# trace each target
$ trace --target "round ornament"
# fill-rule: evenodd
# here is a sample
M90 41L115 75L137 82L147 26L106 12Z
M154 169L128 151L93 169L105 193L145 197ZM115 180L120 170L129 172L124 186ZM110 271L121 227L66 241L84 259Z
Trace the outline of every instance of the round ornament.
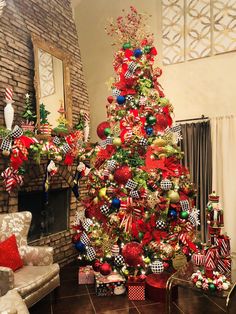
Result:
M170 209L168 212L169 219L170 218L174 220L177 219L177 213L175 209Z
M142 56L142 50L138 48L139 49L135 49L133 53L136 58L138 58Z
M146 134L148 135L152 135L153 133L153 128L150 126L149 126L145 128Z
M116 99L117 103L120 105L124 104L125 102L125 97L121 95L119 95Z
M108 128L105 128L104 131L105 136L109 136L111 134L111 130L108 126Z
M97 134L99 138L103 140L106 139L107 136L106 136L104 132L106 128L110 128L110 123L106 121L104 122L102 122L98 125L97 130Z
M101 265L99 270L102 275L105 276L109 275L111 273L112 269L110 265L111 264L109 264L106 262L102 264Z
M190 214L186 211L181 211L179 215L181 219L187 219L189 215Z
M113 198L112 201L111 206L115 208L115 209L119 209L121 204L121 203L120 199L116 198Z
M75 246L76 250L77 250L81 253L85 251L85 244L80 241L76 242L74 246Z
M119 255L120 249L118 245L116 244L114 244L111 249L112 256L115 256Z
M2 153L3 156L8 157L10 155L10 151L6 150L3 150Z
M216 286L212 283L209 283L209 290L211 291L215 291L216 290Z
M171 181L167 179L163 179L160 183L161 188L162 190L167 191L171 189L172 187L172 183Z
M123 44L123 49L126 49L124 50L131 48L131 43L129 42Z
M176 254L174 258L172 260L172 264L175 270L177 270L181 268L187 263L187 259L185 255L181 253L177 254Z
M118 147L122 145L122 142L120 138L119 137L115 137L113 140L113 144Z
M122 255L118 255L116 256L115 256L114 260L114 264L117 266L123 266L124 264L124 257Z
M98 260L95 260L92 265L93 269L95 272L99 272L101 264L102 263Z
M109 207L106 205L102 205L100 208L101 213L106 216L108 216L110 211Z
M107 101L111 104L114 100L113 96L108 96L107 99Z
M154 125L155 124L157 120L156 117L155 117L151 115L147 117L146 120L147 124L150 125Z
M167 226L165 221L161 220L157 220L156 223L156 228L160 230L165 230Z
M160 253L161 251L160 257L163 259L169 259L173 256L174 252L174 248L170 244L166 243L160 243L159 247Z
M180 199L179 193L178 192L173 190L169 190L167 193L167 198L169 198L171 203L178 203Z
M122 166L118 168L117 168L114 173L114 179L117 183L122 184L126 184L127 181L132 178L132 172L130 167L128 166Z
M152 272L156 274L162 273L164 271L164 267L162 262L157 260L155 261L150 265L151 269Z
M86 254L87 252L87 258L91 261L95 259L96 255L95 249L92 247L88 247L87 250Z
M143 249L141 244L137 242L130 242L125 245L122 250L122 254L126 263L130 266L134 266L135 267L142 264L143 263L142 258L143 253Z

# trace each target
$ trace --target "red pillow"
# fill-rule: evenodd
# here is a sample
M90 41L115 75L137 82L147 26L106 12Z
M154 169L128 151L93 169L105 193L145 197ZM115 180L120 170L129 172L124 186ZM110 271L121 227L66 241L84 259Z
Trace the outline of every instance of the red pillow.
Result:
M0 242L0 266L8 267L12 269L14 271L24 266L18 250L16 239L15 235L14 234L2 242Z

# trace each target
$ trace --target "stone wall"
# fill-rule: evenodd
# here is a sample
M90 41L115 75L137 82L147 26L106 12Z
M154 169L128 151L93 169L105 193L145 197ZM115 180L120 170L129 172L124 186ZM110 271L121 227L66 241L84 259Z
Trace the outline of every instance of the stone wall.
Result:
M34 70L33 49L31 39L32 34L40 36L45 40L52 43L56 46L69 53L71 62L70 73L73 113L73 123L76 123L80 109L89 110L87 89L84 79L76 29L72 14L72 10L70 0L7 0L7 4L0 19L0 127L4 127L4 121L3 114L5 91L6 86L11 86L14 91L14 102L15 113L14 124L19 123L23 110L25 93L30 92L34 96L34 87L33 83L34 75ZM76 252L72 249L71 242L71 229L52 236L46 237L33 243L41 246L45 244L53 246L55 250L55 260L63 264L69 262L76 256ZM4 190L2 180L0 182L0 212L14 212L18 210L18 192L13 192L10 197ZM55 185L69 185L76 165L71 170L61 165L60 168L65 172L61 172ZM75 211L81 206L72 195L70 207L70 221L72 221ZM9 158L0 156L0 171L4 170L7 166L9 162ZM41 166L32 165L36 174L45 171L45 160Z

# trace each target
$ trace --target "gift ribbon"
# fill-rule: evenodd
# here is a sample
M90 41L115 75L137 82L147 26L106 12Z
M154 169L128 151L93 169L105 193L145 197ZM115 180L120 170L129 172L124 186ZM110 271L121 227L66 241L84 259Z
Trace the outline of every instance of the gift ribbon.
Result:
M6 170L1 173L1 175L3 178L3 179L6 189L6 190L9 194L13 188L17 185L22 185L23 183L23 177L20 175L19 175L18 171L13 169L14 168L8 167Z

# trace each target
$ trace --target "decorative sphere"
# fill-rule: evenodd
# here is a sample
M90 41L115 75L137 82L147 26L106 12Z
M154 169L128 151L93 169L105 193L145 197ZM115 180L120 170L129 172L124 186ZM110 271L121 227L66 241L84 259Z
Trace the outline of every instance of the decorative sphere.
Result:
M123 49L127 49L131 48L131 43L129 42L123 44Z
M117 209L119 209L121 204L121 203L120 199L117 198L113 198L112 201L111 206Z
M144 235L144 233L140 231L138 234L138 237L141 241Z
M119 97L118 95L116 99L118 104L120 104L120 105L125 103L125 97L121 95L119 95Z
M153 133L153 128L150 126L148 126L145 130L147 135L152 135Z
M3 156L8 157L10 155L10 151L6 150L3 150L2 153Z
M226 282L225 281L222 285L223 290L228 290L229 288L229 284Z
M95 260L92 265L93 269L95 272L99 272L101 266L101 262L99 260Z
M175 203L179 202L180 198L179 194L178 192L173 190L169 190L167 193L167 198L169 198L171 203Z
M172 187L172 182L168 179L163 179L160 183L160 187L161 185L162 190L167 191L171 189Z
M109 136L111 132L111 129L109 128L105 128L104 130L104 134L107 136Z
M62 156L61 155L57 155L56 157L55 155L55 160L58 162L62 161Z
M136 58L138 58L142 56L142 50L138 48L139 49L135 49L133 53Z
M136 267L137 265L141 265L143 264L142 257L143 253L143 249L141 244L137 242L130 242L125 245L122 250L122 254L126 263L130 266L132 266Z
M114 99L113 96L109 96L108 95L107 100L110 104L112 103Z
M209 283L209 290L211 291L215 291L216 290L216 286L212 283Z
M110 274L112 270L111 265L106 262L102 264L101 265L99 270L102 275L106 276Z
M187 211L181 211L180 214L180 218L183 219L187 219L189 215Z
M122 184L126 184L127 181L132 178L132 172L130 167L128 166L122 166L118 168L117 168L114 173L114 179L117 183Z
M149 125L154 125L155 124L157 120L156 117L155 117L151 115L147 117L146 120Z
M158 146L159 147L163 147L167 144L166 140L163 140L165 139L158 137L160 138L156 138L153 142L153 144Z
M75 243L75 246L76 250L77 250L82 253L83 252L85 251L85 244L80 241L79 241Z
M119 137L115 137L113 140L113 144L118 147L119 146L123 145L122 144L122 142L120 138Z
M172 209L170 209L168 213L168 216L172 219L177 219L177 214L176 210Z
M145 264L150 264L151 260L149 257L145 257L147 258L143 258L145 259L143 260Z
M104 131L106 128L110 128L110 123L106 121L105 121L103 122L102 122L98 125L97 130L97 134L99 138L103 140L106 139L107 136L105 135Z
M151 271L156 274L161 273L164 271L164 267L162 262L157 260L158 261L154 261L151 265Z

